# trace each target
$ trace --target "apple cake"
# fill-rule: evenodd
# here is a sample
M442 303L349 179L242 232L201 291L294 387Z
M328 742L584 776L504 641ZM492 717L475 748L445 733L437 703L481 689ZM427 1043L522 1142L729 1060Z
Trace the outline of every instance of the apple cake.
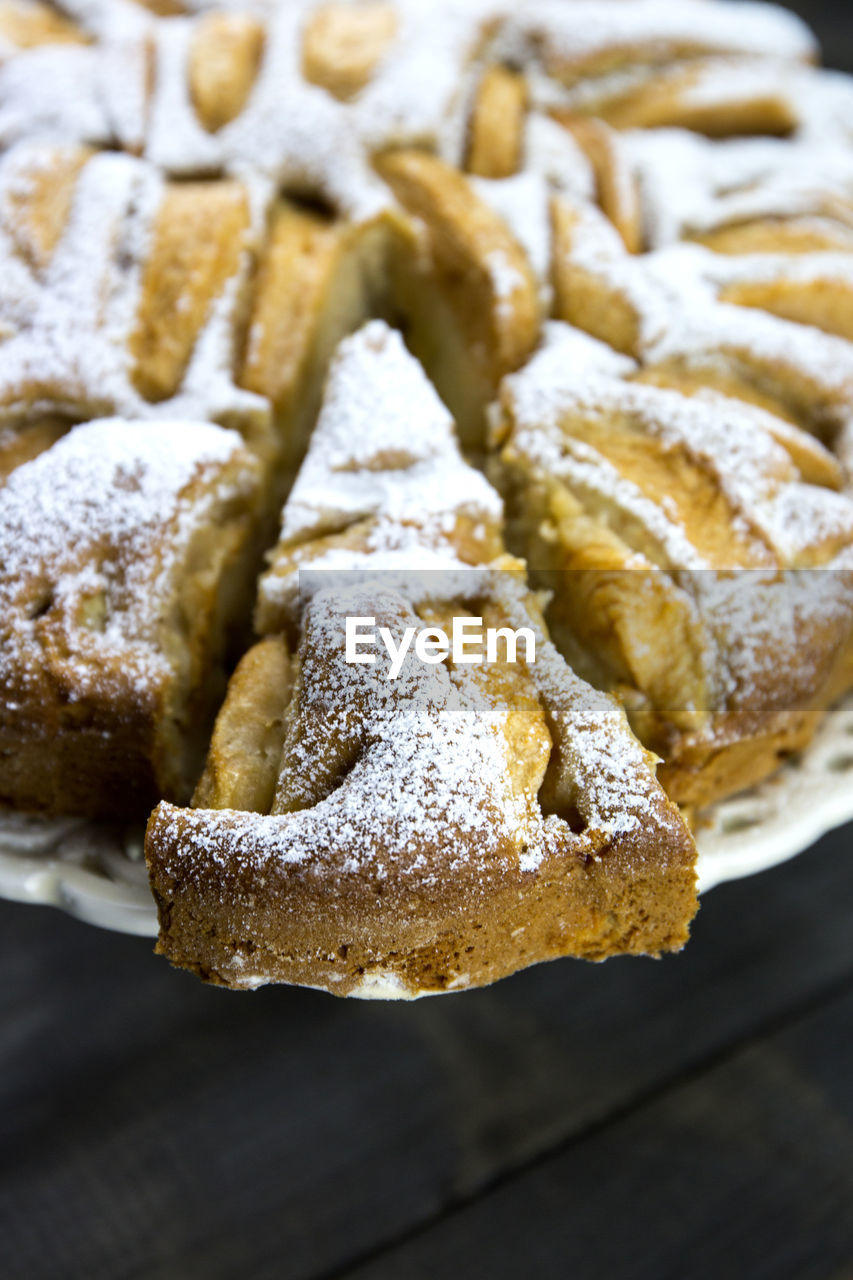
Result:
M281 536L261 585L257 623L264 639L242 660L224 703L192 810L161 803L150 820L145 848L161 920L160 951L209 980L241 988L273 979L348 993L404 997L483 984L535 960L570 954L596 959L619 952L657 953L682 946L695 905L694 847L683 818L655 778L654 759L632 736L620 704L578 679L549 642L521 565L503 552L499 497L459 454L448 412L398 335L376 320L342 343L329 371L326 396L305 461L283 511ZM345 618L372 618L399 642L404 628L469 616L498 628L520 624L538 634L534 661L510 662L507 649L479 665L422 663L409 652L397 679L389 679L387 659L368 666L345 661Z
M546 957L665 953L683 946L696 905L693 835L708 806L766 777L810 741L827 710L853 683L853 81L819 68L812 34L787 11L746 0L233 0L3 0L0 12L0 804L6 811L149 820L145 847L164 955L210 981L240 989L283 980L350 995L410 996L483 984ZM373 650L351 650L351 625L368 619ZM490 637L478 660L466 654L464 636L480 626Z

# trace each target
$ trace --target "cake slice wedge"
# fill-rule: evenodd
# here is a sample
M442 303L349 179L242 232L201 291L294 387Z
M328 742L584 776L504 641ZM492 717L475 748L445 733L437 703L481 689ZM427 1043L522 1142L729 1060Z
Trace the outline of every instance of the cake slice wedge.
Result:
M665 761L660 777L675 800L700 808L762 779L809 741L823 712L853 681L853 503L835 489L804 482L787 447L797 428L779 433L777 419L757 407L709 391L690 395L633 380L633 362L577 331L554 324L547 344L521 373L505 380L494 419L495 440L502 448L494 473L507 497L514 547L527 556L533 584L552 593L547 615L557 642L579 671L599 687L619 693L640 738Z
M569 954L597 960L621 953L657 955L683 946L696 905L695 846L686 824L655 778L655 759L635 738L617 701L578 678L552 646L519 562L503 552L498 496L461 457L447 412L398 335L374 321L342 344L331 366L323 408L305 462L283 513L282 536L262 588L258 620L265 637L240 663L219 717L206 767L190 809L162 802L149 820L145 852L160 918L159 952L211 982L241 990L276 981L312 986L343 996L407 998L482 985L533 963ZM450 651L424 660L411 635L451 633L455 622L497 638L475 664ZM375 646L373 663L348 660L347 631L351 619L370 620L387 647ZM405 645L410 643L395 672L389 652Z

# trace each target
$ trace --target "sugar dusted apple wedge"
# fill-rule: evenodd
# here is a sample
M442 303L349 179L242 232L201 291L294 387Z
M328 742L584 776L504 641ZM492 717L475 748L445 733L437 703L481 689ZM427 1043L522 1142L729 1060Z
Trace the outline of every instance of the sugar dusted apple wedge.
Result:
M202 423L102 421L79 426L12 472L0 489L0 803L20 808L101 817L141 817L158 797L188 798L203 761L207 733L224 683L224 663L236 620L245 618L259 551L260 466L235 433Z
M757 407L710 392L691 395L637 381L634 363L577 331L555 324L546 345L523 372L505 381L493 426L501 457L494 472L507 496L513 543L527 555L533 582L552 592L548 616L562 650L598 686L621 693L641 740L665 759L660 775L672 796L686 804L702 806L768 775L788 755L809 741L824 709L853 682L853 503L829 485L805 483L794 458L821 459L815 442Z

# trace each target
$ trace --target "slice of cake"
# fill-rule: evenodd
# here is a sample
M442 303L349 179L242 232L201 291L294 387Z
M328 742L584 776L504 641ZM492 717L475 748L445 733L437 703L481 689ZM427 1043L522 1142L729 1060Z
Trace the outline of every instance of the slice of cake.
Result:
M239 988L278 980L319 987L341 995L409 997L484 984L534 962L567 954L597 959L621 952L657 954L683 946L695 907L694 848L690 831L655 779L655 759L636 741L618 704L577 677L551 645L517 562L502 552L500 502L481 476L461 459L447 412L398 336L376 321L342 344L331 368L325 401L305 463L283 514L282 537L262 587L258 619L267 636L238 666L217 724L208 761L191 810L161 803L150 819L145 851L160 916L159 951L210 981ZM497 637L476 663L440 645L456 624ZM373 661L349 661L347 640L352 619L370 622L378 637Z

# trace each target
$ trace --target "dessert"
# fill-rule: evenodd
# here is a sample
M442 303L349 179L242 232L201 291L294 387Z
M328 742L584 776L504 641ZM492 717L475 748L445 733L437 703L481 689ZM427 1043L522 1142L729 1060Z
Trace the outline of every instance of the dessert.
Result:
M0 798L13 807L96 817L144 815L159 795L188 796L197 775L212 715L221 692L229 639L240 642L234 626L252 595L246 588L258 560L259 465L234 433L209 424L104 420L78 426L37 456L13 470L0 490Z
M770 5L709 0L301 0L230 5L209 0L9 0L0 6L0 695L0 802L8 811L151 817L146 847L166 955L210 980L238 987L293 980L348 994L412 995L476 985L548 956L667 952L683 944L696 903L690 828L707 805L763 777L809 742L828 706L853 685L853 143L851 82L817 68L815 42L800 21ZM439 636L478 617L509 643L469 667ZM388 636L373 665L347 661L348 619L364 614Z
M619 704L579 680L550 644L519 564L502 551L498 497L459 454L448 413L397 335L376 321L342 344L329 372L326 397L305 462L282 514L282 534L259 594L258 628L267 635L238 668L214 733L212 749L191 810L161 803L150 820L145 849L161 920L160 951L212 981L240 988L271 980L298 982L344 994L409 997L481 984L536 961L569 954L599 959L618 952L658 953L682 946L695 905L694 844L683 819L654 778L654 759L634 740ZM436 626L464 616L537 635L535 661L510 662L508 649L479 665L425 665L409 652L396 678L382 656L370 667L345 661L346 616L370 617L399 643L407 625Z

